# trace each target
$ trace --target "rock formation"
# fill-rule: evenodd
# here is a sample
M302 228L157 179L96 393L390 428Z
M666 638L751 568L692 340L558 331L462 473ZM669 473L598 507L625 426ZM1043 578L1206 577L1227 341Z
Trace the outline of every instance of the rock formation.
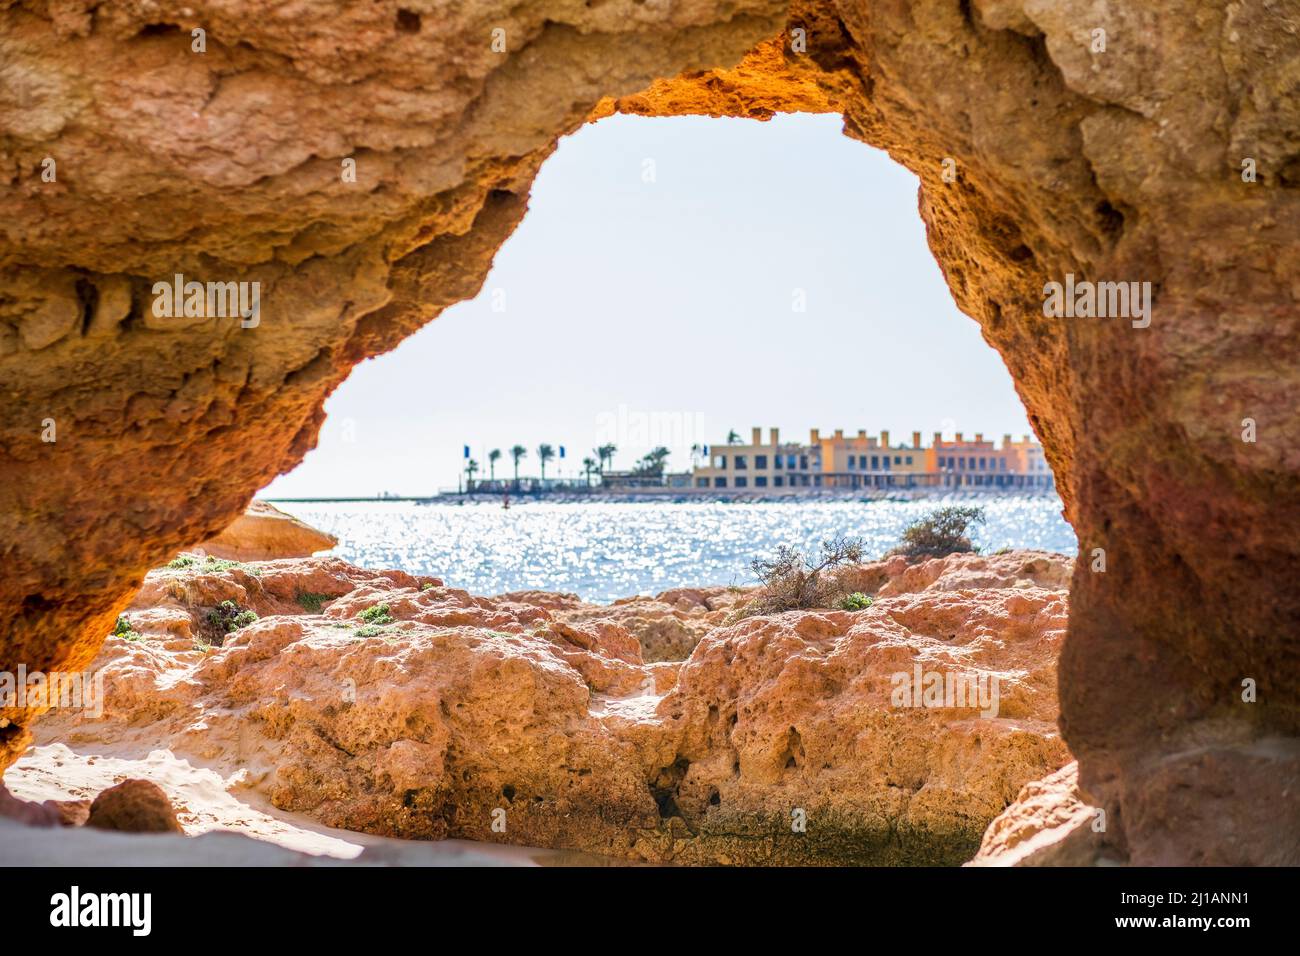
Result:
M979 852L968 866L1087 866L1124 861L1121 852L1106 853L1104 844L1107 821L1102 810L1085 804L1078 790L1078 764L1073 762L1044 778L1026 784L1014 802L991 823L983 838Z
M1070 759L1056 728L1055 664L1066 622L1065 591L1040 587L1034 577L1066 577L1069 561L1039 553L1013 553L990 558L959 554L911 569L897 561L860 567L858 578L878 580L876 604L863 611L795 611L708 629L687 660L644 664L640 643L621 623L628 604L615 603L605 618L561 595L520 594L484 599L400 572L363 570L333 558L158 569L125 615L131 630L107 640L95 665L106 676L102 716L55 709L38 722L40 740L65 744L78 753L149 756L161 748L267 799L280 810L305 813L330 826L398 837L454 837L584 851L660 863L960 863L973 855L986 827L1023 786ZM212 635L208 616L224 600L260 616L227 635ZM959 675L969 681L969 694L942 696ZM684 606L694 599L668 593L652 604ZM947 589L936 582L976 580L983 584ZM921 675L940 695L922 698Z
M269 479L295 465L315 441L325 397L361 359L382 352L480 286L494 253L523 215L532 178L560 135L609 112L766 116L790 108L840 111L848 135L885 150L920 177L919 211L954 298L1005 360L1054 471L1083 555L1072 584L1070 636L1061 658L1061 727L1079 760L1081 787L1121 826L1134 861L1210 859L1226 834L1184 821L1230 810L1249 836L1240 858L1269 859L1283 820L1300 821L1300 655L1300 481L1297 300L1300 296L1300 9L1290 0L1208 5L1189 0L764 0L433 5L424 0L268 8L251 0L104 5L90 0L6 0L0 7L0 538L0 669L76 670L88 664L149 567L227 525ZM1044 288L1071 281L1151 283L1151 320L1046 317ZM258 320L159 315L154 288L179 276L202 283L260 283ZM27 746L34 710L0 712L0 766Z
M639 642L642 659L648 663L685 660L704 636L712 629L723 624L731 610L746 599L743 589L728 587L676 588L652 597L639 596L617 600L607 606L581 603L553 609L558 620L573 623L596 620L613 621L628 631Z
M195 546L195 550L222 559L241 561L260 561L291 557L305 557L334 547L338 542L334 536L318 530L262 501L253 501L245 512L219 533Z
M166 795L158 785L147 780L130 779L100 793L91 804L85 825L99 829L138 833L180 833L184 832Z

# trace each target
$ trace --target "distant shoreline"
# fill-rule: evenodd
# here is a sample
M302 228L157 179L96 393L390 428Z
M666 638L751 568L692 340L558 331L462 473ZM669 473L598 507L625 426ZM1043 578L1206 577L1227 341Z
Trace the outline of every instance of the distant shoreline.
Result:
M657 493L623 493L594 491L590 493L555 492L524 492L509 495L511 504L544 502L568 504L641 503L721 503L725 504L770 503L909 501L979 500L1013 498L1024 499L1060 499L1055 490L964 489L897 489L874 492L841 490L803 491L783 494L750 492L715 493L675 489ZM431 496L345 497L266 497L258 499L272 504L409 503L437 505L466 504L501 504L502 494L451 493Z

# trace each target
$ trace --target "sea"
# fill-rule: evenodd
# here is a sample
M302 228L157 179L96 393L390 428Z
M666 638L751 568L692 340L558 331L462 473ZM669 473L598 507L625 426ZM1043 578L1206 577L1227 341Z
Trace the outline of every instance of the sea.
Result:
M464 503L372 502L274 502L277 507L339 538L333 553L367 569L398 569L437 576L447 584L482 596L527 589L574 593L595 604L685 586L754 584L750 562L770 555L783 543L814 554L822 541L841 535L862 539L868 556L880 556L897 544L904 527L937 507L958 504L982 507L986 521L973 529L972 540L985 553L1007 548L1041 549L1075 555L1078 544L1057 496L983 496L912 500L730 501L598 501L562 502L513 498L507 510L497 501L468 501Z

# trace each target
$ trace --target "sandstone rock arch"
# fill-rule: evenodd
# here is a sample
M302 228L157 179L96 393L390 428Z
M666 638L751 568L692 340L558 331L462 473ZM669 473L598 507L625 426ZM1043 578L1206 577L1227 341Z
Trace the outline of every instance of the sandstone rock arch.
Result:
M1063 731L1080 761L1083 786L1111 811L1113 841L1138 862L1294 862L1300 852L1297 625L1300 621L1300 415L1296 410L1300 283L1300 10L1293 0L1246 0L1221 8L1186 0L822 0L487 2L451 12L428 0L267 9L254 2L101 5L89 0L0 2L0 443L0 669L85 667L146 569L178 547L218 531L270 477L295 465L314 442L324 398L360 360L383 351L480 286L495 250L524 215L530 181L560 135L611 110L766 117L792 108L842 112L847 134L887 150L921 178L920 213L955 299L1006 361L1052 465L1083 551L1106 550L1105 574L1080 562L1061 677ZM1147 330L1120 321L1045 319L1040 290L1065 276L1152 282L1155 315ZM222 320L155 319L149 289L172 275L262 283L262 322L253 330ZM4 712L0 767L23 749L34 713ZM1257 702L1242 702L1241 681L1257 682ZM356 160L357 183L341 181L345 158ZM1243 419L1257 423L1258 441L1242 441Z

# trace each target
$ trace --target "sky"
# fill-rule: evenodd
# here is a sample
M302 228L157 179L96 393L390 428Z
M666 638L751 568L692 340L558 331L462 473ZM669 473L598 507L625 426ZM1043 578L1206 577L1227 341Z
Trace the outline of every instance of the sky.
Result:
M629 467L654 445L667 445L671 471L691 467L690 446L722 444L732 429L748 442L751 426L779 427L782 439L807 440L808 429L890 431L896 440L921 430L927 445L933 432L1029 433L1027 418L1001 359L981 338L977 324L957 310L927 245L917 209L917 179L884 153L842 136L840 116L793 114L762 122L741 119L612 117L584 127L561 142L536 179L527 216L501 250L479 296L449 309L390 353L363 362L329 399L317 449L262 492L267 497L425 495L458 487L466 444L486 477L488 449L503 449L496 476L511 476L508 448L519 443L529 449L519 474L536 475L538 444L564 445L566 456L547 465L547 476L575 477L596 444L617 444L615 467Z

